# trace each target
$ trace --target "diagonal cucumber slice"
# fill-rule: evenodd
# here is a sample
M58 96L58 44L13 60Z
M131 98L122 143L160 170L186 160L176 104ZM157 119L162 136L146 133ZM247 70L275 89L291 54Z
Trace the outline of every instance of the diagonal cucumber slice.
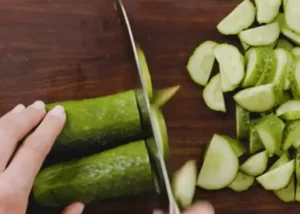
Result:
M293 120L300 119L300 100L291 100L286 102L277 108L276 111L277 116L281 117L282 119L289 120Z
M238 105L236 103L236 130L237 138L240 139L248 138L250 133L250 112L247 111Z
M217 44L216 42L210 41L205 41L196 48L193 53L190 57L187 64L187 70L190 76L194 82L202 86L204 86L208 83L212 70L215 60L215 55L214 57L213 49Z
M256 9L253 3L249 0L244 0L216 26L219 32L225 35L233 35L237 34L243 30L246 29L252 25L255 20L255 17Z
M288 70L288 78L290 82L291 89L293 96L294 99L299 99L300 97L300 58L296 59L294 59L290 64Z
M292 54L297 57L300 56L300 47L296 47L292 50Z
M198 177L197 182L198 186L204 189L211 190L215 190L224 188L229 185L233 181L236 176L238 172L239 161L230 144L226 139L219 135L215 134L212 139L207 149L203 164Z
M300 33L300 1L298 0L287 0L284 6L285 17L287 25L289 28L297 33Z
M277 58L275 54L275 51L267 48L264 48L263 51L262 60L263 58L263 72L256 84L256 86L261 85L272 83L274 79L274 77L276 73L277 62Z
M280 32L280 28L278 23L274 21L274 23L264 25L257 27L251 28L240 32L239 36L242 41L247 44L251 46L262 46L269 45L273 43L279 38Z
M286 39L279 39L276 46L277 49L284 49L288 51L291 51L294 47L294 45Z
M274 191L274 194L282 201L286 203L293 202L295 201L295 177L293 174L292 177L289 183L285 188L278 190Z
M241 106L243 108L251 112L265 112L270 110L277 104L276 93L276 86L275 88L273 84L265 84L267 85L258 86L245 89L242 90L236 93L233 98L234 98L235 102Z
M263 151L261 152L256 154L248 158L240 167L240 171L245 173L250 176L257 176L263 173L267 168L268 160L268 156L267 151Z
M226 109L224 97L221 86L221 79L220 74L216 74L210 81L204 89L203 92L203 97L206 104L210 109L217 111L226 112Z
M264 174L256 178L257 182L263 186L265 190L279 190L287 186L289 183L295 170L295 160L291 160L291 161L271 171L267 172Z
M278 15L282 0L255 0L256 5L257 9L257 19L258 23L262 24L265 23L269 23L273 21L276 17Z
M262 152L260 151L264 150L264 146L262 142L262 140L261 140L259 135L254 127L256 123L256 122L257 121L253 122L252 123L250 131L250 137L249 148L250 154L255 154L257 152Z
M248 190L253 184L255 180L256 179L252 176L247 175L241 172L238 172L238 173L234 180L228 187L237 192L240 192Z
M268 171L272 171L272 170L277 168L289 162L290 160L289 154L288 152L284 152L276 162L272 165Z
M286 127L284 131L283 138L283 144L282 149L286 151L293 145L296 147L298 147L299 144L300 146L300 120L295 120L288 123L286 123Z

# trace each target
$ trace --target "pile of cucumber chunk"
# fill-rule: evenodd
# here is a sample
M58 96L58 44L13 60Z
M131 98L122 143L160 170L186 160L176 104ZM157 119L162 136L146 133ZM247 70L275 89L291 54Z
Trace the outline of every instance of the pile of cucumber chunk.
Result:
M300 201L300 66L300 0L243 0L224 18L216 26L218 32L226 37L236 37L240 44L236 45L209 40L201 43L192 53L187 64L187 70L193 82L203 87L203 99L207 107L215 112L227 113L226 103L224 97L225 93L232 97L236 107L236 136L232 137L215 133L205 151L200 171L195 180L195 162L187 162L185 167L193 177L194 185L206 190L217 190L228 188L237 192L245 191L254 186L259 186L267 191L271 191L284 203ZM186 205L190 204L195 190L193 189L188 196L188 202L184 201ZM218 68L215 75L212 68Z

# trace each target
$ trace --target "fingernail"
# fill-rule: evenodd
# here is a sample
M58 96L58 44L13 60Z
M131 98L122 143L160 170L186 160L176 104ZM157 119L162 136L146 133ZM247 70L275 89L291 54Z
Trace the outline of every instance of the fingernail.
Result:
M154 209L153 214L163 214L165 213L161 210L155 210Z
M19 104L13 108L12 111L14 113L21 113L25 108L26 107L22 104Z
M37 110L41 111L45 111L45 106L44 102L40 101L37 101L35 102L30 106L36 109Z
M59 117L64 118L65 116L65 111L63 107L59 105L58 105L52 109L49 113L49 114Z

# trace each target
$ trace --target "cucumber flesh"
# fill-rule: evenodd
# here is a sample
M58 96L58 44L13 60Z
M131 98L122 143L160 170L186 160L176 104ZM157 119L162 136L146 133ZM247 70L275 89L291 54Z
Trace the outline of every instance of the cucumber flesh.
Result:
M291 100L286 102L277 108L276 112L277 116L278 116L285 120L293 120L300 119L300 100Z
M270 168L269 170L268 168L268 171L272 171L272 170L277 168L289 162L290 160L289 154L288 152L284 152L280 157Z
M272 83L276 74L277 62L277 58L275 54L275 51L267 48L264 48L263 51L264 51L262 56L263 64L263 72L256 84L256 86L261 85Z
M282 91L284 90L286 78L287 76L287 66L289 59L289 52L283 49L276 49L275 52L274 50L277 61L277 66L275 74L273 81L273 83L277 85L279 90Z
M299 58L292 61L289 67L288 74L289 82L290 80L291 89L293 96L294 99L300 99L300 58Z
M255 2L257 9L257 19L258 23L262 24L265 23L269 23L273 21L276 17L278 15L282 0L255 0Z
M287 0L284 6L285 17L287 25L289 28L297 33L300 33L300 1L298 0Z
M296 47L292 50L292 54L296 57L300 56L300 47Z
M154 94L152 103L156 106L162 108L160 107L164 107L176 94L179 91L180 87L179 85L171 87L170 87L155 91Z
M247 175L256 177L257 176L262 174L267 168L268 160L268 156L267 151L262 151L262 152L255 154L248 158L240 167L240 171L247 174Z
M221 85L221 78L219 73L212 77L212 78L204 89L203 92L203 98L206 104L209 108L213 110L222 112L226 112L226 109L224 97Z
M283 140L283 147L282 145L283 150L287 151L293 144L294 147L298 147L299 144L300 146L300 120L295 120L288 123L286 123L286 127L284 131Z
M296 176L298 184L299 186L300 182L300 151L299 147L296 151L295 166Z
M224 92L228 92L233 91L236 87L236 85L231 83L228 78L226 74L222 68L220 66L220 73L221 79L222 91Z
M280 149L282 138L282 136L285 125L277 116L273 114L269 114L269 115L262 117L255 126L256 131L257 131L267 151L270 156L274 155L277 150Z
M215 134L212 139L207 150L205 155L203 164L198 177L197 182L198 186L204 189L211 190L215 190L224 188L228 186L233 181L236 176L238 172L239 163L238 159L229 142L221 136L217 134Z
M286 74L284 88L285 91L289 90L291 88L291 84L289 78L289 74L290 70L294 68L293 65L294 67L294 57L290 51L287 51L288 61L286 67L286 72L285 72Z
M219 44L221 45L217 45L214 49L214 53L217 61L218 61L220 68L225 75L227 76L228 80L235 88L239 86L239 85L242 81L244 77L244 57L235 46L227 44Z
M253 3L249 0L244 0L216 26L219 32L225 35L233 35L237 34L243 30L246 29L252 25L255 20L255 17L256 9Z
M278 23L274 21L274 23L264 25L257 27L252 28L245 30L241 31L239 35L241 40L245 43L251 46L262 46L269 45L273 43L279 38L280 32L280 28Z
M245 154L246 152L247 151L245 146L239 141L235 139L225 135L219 135L222 137L227 140L228 144L229 143L232 148L234 152L238 158Z
M256 178L257 182L263 186L265 190L278 190L282 189L288 185L290 181L295 170L295 160L292 160L287 163L273 170L269 171L262 175Z
M247 111L238 105L236 105L236 128L237 138L240 139L248 138L250 133L250 113L251 112Z
M240 40L241 43L243 48L244 48L245 51L249 49L251 47L249 45Z
M296 33L290 29L288 28L283 28L281 31L283 35L293 42L298 45L300 45L300 33Z
M294 45L286 39L279 39L276 46L276 49L284 49L288 51L292 51L292 50L294 47Z
M202 86L206 86L209 80L213 67L215 61L215 57L213 52L213 48L217 45L217 43L212 41L205 41L196 48L191 56L188 61L187 66L187 70L190 76L194 82Z
M251 126L250 133L250 137L249 148L250 154L255 154L257 152L262 152L260 151L264 150L264 146L262 142L262 140L261 140L259 135L254 127L255 123L254 122Z
M289 183L285 188L278 190L274 191L274 194L282 201L286 203L293 202L295 201L295 177L293 174L292 177Z
M257 86L249 88L244 89L236 93L233 98L234 98L235 102L241 106L243 108L251 112L265 112L270 110L277 104L276 93L276 86L275 88L273 84L267 84L265 85Z
M247 175L241 172L238 172L238 173L234 180L228 187L237 192L240 192L248 190L253 184L255 180L256 179L252 176Z
M194 160L190 160L186 162L185 162L183 166L174 173L172 184L172 188L174 193L174 197L181 207L186 208L190 206L194 197L196 187L197 173L197 168L196 161Z

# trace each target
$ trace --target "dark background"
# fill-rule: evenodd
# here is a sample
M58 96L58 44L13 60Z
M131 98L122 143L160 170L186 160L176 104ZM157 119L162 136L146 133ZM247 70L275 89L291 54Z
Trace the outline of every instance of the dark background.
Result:
M119 22L119 15L114 11L113 0L0 0L0 116L19 103L29 104L38 99L49 102L72 99L80 99L110 94L135 87L137 79L137 73L125 29ZM190 158L194 158L200 163L204 144L209 141L214 133L235 135L234 109L231 100L227 102L228 113L224 114L213 112L206 107L202 98L202 88L193 83L186 70L186 65L188 58L198 44L206 40L214 40L220 42L232 42L237 38L227 38L219 34L216 29L218 22L238 4L241 0L126 0L125 4L130 17L135 35L145 52L153 79L154 88L161 88L181 84L181 89L174 99L168 104L164 110L169 133L171 151L170 170L173 171ZM207 192L197 188L196 200L210 200L215 207L218 214L254 214L295 213L300 211L300 205L294 204L285 204L281 202L270 192L265 191L260 188L255 188L243 193L235 193L229 190ZM130 199L90 204L85 210L84 214L141 213L151 213L153 208L163 205L155 194L151 194ZM29 214L54 213L59 213L59 210L37 207L34 203L30 203Z

